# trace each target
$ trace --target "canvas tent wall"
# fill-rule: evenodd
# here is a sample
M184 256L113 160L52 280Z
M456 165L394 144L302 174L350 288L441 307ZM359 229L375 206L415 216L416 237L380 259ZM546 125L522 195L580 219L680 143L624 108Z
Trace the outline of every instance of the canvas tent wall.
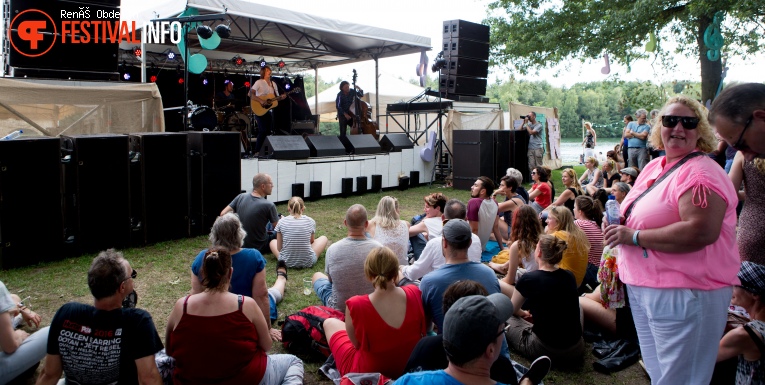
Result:
M511 102L509 105L509 115L511 119L510 128L517 128L522 120L518 117L534 112L537 116L537 120L543 123L543 141L544 149L543 162L544 166L554 170L560 168L562 164L560 145L560 129L557 108L530 106Z
M25 135L40 135L49 136L105 133L159 132L164 130L163 104L156 84L41 80L1 78L0 83L0 137L16 130L23 130Z
M495 103L477 103L453 102L453 109L448 112L443 130L443 139L450 150L453 148L452 139L452 132L456 130L501 130L503 126L503 115L499 104Z

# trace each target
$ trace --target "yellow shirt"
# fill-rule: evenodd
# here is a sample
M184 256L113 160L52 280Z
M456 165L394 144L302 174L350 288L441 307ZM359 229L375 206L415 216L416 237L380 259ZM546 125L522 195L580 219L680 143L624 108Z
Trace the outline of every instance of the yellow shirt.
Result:
M552 234L557 238L567 242L567 247L563 254L562 259L558 266L563 269L571 271L575 276L577 287L578 287L582 284L586 271L588 259L588 251L585 247L580 251L579 249L580 245L573 241L569 243L569 233L565 231L559 230Z

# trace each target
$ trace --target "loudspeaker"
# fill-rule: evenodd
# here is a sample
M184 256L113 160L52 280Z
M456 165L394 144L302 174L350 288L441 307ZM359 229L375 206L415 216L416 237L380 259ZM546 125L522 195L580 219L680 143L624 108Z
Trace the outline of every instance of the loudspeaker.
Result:
M304 198L304 184L302 183L295 183L293 184L292 185L292 195L293 197L298 196L296 197Z
M342 178L341 183L342 188L341 189L341 196L346 197L350 196L352 194L353 190L353 178Z
M310 150L302 136L293 135L281 136L273 136L273 135L266 138L260 152L260 156L273 159L299 159L308 158L310 155Z
M188 132L189 164L189 207L191 232L192 236L208 234L215 220L223 209L240 193L241 183L240 136L239 132Z
M480 60L489 60L489 46L488 42L482 42L453 37L449 39L444 39L443 44L443 52L444 56L467 58L470 58Z
M486 78L488 75L489 62L485 60L479 60L460 57L450 56L446 58L447 63L446 68L441 70L441 76L447 76L451 75L456 76L464 76L482 78Z
M418 187L420 183L420 172L418 171L410 171L410 177L409 175L410 181L410 187Z
M444 40L456 37L478 41L489 43L490 37L490 27L485 25L470 22L462 20L449 20L443 22L443 36Z
M64 164L65 228L67 238L72 235L75 246L79 252L95 252L111 248L123 248L129 244L131 228L130 213L129 136L125 135L105 134L92 135L64 136L60 139L62 155L69 156L69 161Z
M310 192L309 199L313 201L317 200L321 197L322 193L322 182L320 181L311 181L309 184L309 190Z
M513 155L511 167L518 169L522 174L525 183L531 182L530 171L528 167L528 160L527 155L529 139L529 133L525 130L512 130L513 143L511 147Z
M409 180L410 178L406 176L402 176L400 177L399 178L399 183L398 188L400 191L404 191L408 189L409 187Z
M339 136L325 136L318 135L314 136L306 136L305 141L309 148L311 157L342 156L346 155L345 147L338 137Z
M401 152L402 149L413 149L413 144L406 133L396 133L394 134L387 134L382 136L379 143L381 148L383 152Z
M368 178L365 176L357 176L356 179L357 188L356 192L360 195L365 193L369 190L367 189L368 183Z
M12 140L0 141L0 269L7 269L36 264L43 261L60 259L64 239L61 186L61 173L60 142L58 138L38 137L22 137Z
M373 176L372 174L372 183L371 192L376 193L381 191L382 189L382 175L378 174L374 174Z
M300 135L305 134L310 135L315 134L315 129L316 125L315 121L311 120L301 120L297 121L291 121L291 130L290 134L296 135Z
M442 92L449 94L476 95L485 95L486 93L487 80L484 78L475 78L455 76L450 75L445 77L442 75L439 89Z
M452 149L453 159L453 185L455 189L469 189L478 177L483 176L492 177L494 174L494 132L486 130L455 130L452 137L453 145Z
M189 217L187 135L183 133L166 133L139 133L130 135L130 149L139 167L131 167L131 182L131 216L133 224L138 220L142 225L138 235L143 244L188 237L189 233Z
M499 181L506 173L507 168L513 167L515 154L512 148L512 145L514 141L513 132L508 130L500 130L494 131L495 135L494 162L494 173L491 175L487 175L498 185Z
M340 136L341 141L345 147L347 153L350 154L360 155L365 154L376 154L381 152L380 144L375 139L373 135L369 134L361 134L357 135Z

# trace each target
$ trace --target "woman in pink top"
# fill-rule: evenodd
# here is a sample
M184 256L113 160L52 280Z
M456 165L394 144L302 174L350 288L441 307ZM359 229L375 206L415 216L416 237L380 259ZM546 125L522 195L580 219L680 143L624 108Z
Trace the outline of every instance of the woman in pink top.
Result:
M606 245L620 245L619 268L621 278L628 288L629 299L640 343L642 356L653 384L696 384L709 383L714 367L718 343L724 328L733 285L738 284L739 254L736 245L736 214L737 196L723 169L707 156L701 155L690 158L662 181L656 181L687 156L697 152L708 153L715 149L716 140L703 108L697 101L680 95L669 100L662 110L651 132L650 141L655 148L666 150L666 156L651 161L641 173L621 206L622 214L627 217L623 225L609 225L605 232ZM648 188L655 184L655 188L639 199Z

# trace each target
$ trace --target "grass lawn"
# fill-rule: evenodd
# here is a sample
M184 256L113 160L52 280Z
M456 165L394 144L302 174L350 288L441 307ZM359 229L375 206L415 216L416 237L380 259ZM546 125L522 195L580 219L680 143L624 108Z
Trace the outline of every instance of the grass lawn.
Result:
M138 306L149 311L163 340L167 319L175 301L185 295L190 289L190 264L198 252L209 246L206 236L159 243L144 247L121 250L139 274L134 283L139 298ZM88 289L86 274L94 254L30 267L0 272L0 278L12 293L18 293L22 298L29 296L32 309L41 315L46 326L63 303L73 301L92 304L92 298ZM351 204L360 203L366 207L371 218L380 198L385 195L396 196L400 202L402 219L408 220L413 216L422 212L423 197L431 192L440 191L450 198L469 199L469 191L458 191L435 184L431 187L420 187L401 192L397 190L346 198L333 198L307 203L306 214L317 221L317 235L325 235L333 242L342 239L346 233L342 223L345 211ZM574 373L553 371L546 379L545 384L649 384L648 380L641 368L636 365L613 375L602 375L592 370L593 357L588 354L582 372ZM318 301L315 295L303 295L302 280L317 271L324 271L324 257L323 253L314 268L301 270L291 269L284 300L279 306L280 319ZM321 362L306 362L306 384L332 384L317 372ZM276 279L275 270L276 260L273 255L267 254L267 281L270 286ZM556 185L556 191L563 191L560 179L560 171L554 171L552 179ZM286 203L276 206L280 213L287 214ZM272 353L285 352L280 345L275 344ZM513 358L528 366L528 361L514 354ZM577 166L577 174L585 168Z

